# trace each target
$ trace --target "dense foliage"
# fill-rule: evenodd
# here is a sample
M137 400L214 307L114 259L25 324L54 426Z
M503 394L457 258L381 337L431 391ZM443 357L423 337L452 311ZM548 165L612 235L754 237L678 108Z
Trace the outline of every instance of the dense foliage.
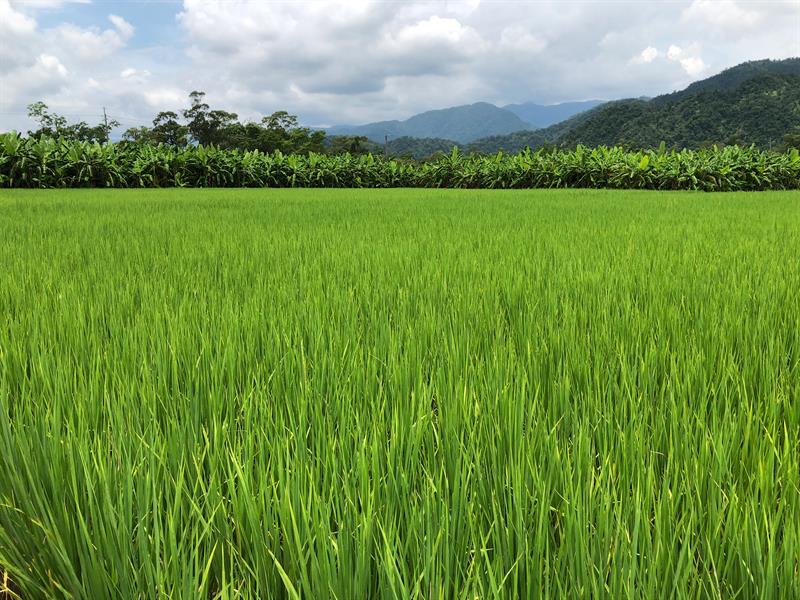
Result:
M69 140L108 143L111 131L120 124L113 119L93 126L83 121L75 123L69 123L65 116L52 112L44 102L39 101L28 105L28 117L37 123L38 127L28 132L29 137L36 139L51 137Z
M668 103L703 92L714 91L734 91L749 80L756 79L766 75L789 76L800 76L800 58L789 58L781 60L764 60L748 61L727 69L713 76L694 82L682 90L659 96L653 99L656 104Z
M534 149L538 148L546 144L547 140L540 130L529 130L527 131L520 131L506 135L492 136L477 140L468 145L468 151L483 154L496 154L497 152L512 153L517 153L529 148Z
M190 94L191 106L181 112L182 118L173 111L160 112L153 121L153 126L128 129L122 139L131 143L153 145L161 144L181 148L194 144L246 151L277 152L303 154L311 152L323 152L325 136L323 132L299 126L297 117L285 111L277 111L262 118L260 122L240 122L237 114L212 108L205 102L205 92L195 91Z
M784 75L766 74L748 80L732 90L706 90L661 102L658 98L647 102L632 100L609 103L594 110L591 118L575 126L557 139L559 144L568 145L580 143L588 145L624 145L628 147L655 147L663 140L670 148L698 148L716 143L735 144L754 144L762 148L782 148L786 142L785 136L800 126L800 75Z
M236 113L211 108L205 101L205 92L194 91L189 95L190 106L178 113L171 111L160 111L152 121L152 126L129 127L122 135L122 142L126 144L147 145L164 145L179 148L200 145L247 151L257 150L266 153L279 151L284 153L305 154L312 152L324 152L328 146L325 133L300 126L297 117L285 111L277 111L263 118L258 122L242 122ZM36 130L27 132L29 137L39 139L50 137L68 141L93 141L107 143L110 139L110 132L120 124L112 119L93 127L84 122L70 123L64 116L53 113L44 102L36 102L28 106L28 116L40 125Z
M24 598L318 599L461 600L516 598L702 599L800 598L800 294L800 207L797 193L706 195L614 191L308 190L18 190L2 192L0 225L0 583L4 568Z
M429 158L441 154L450 154L454 148L464 149L462 145L447 139L435 138L424 138L402 137L388 141L387 148L388 154L392 156L410 158L419 160Z
M535 148L545 145L556 145L569 148L581 144L589 146L623 146L627 148L657 148L663 141L669 149L697 149L714 145L755 145L762 149L783 150L800 147L800 59L788 59L780 61L758 61L741 64L712 77L694 83L684 90L650 99L633 99L610 102L576 115L549 127L529 132L520 132L477 140L469 146L479 152L514 151L526 145Z
M222 150L212 146L178 148L167 146L86 143L47 139L35 140L8 133L0 136L0 187L46 188L51 187L358 187L540 188L545 187L578 187L706 190L710 191L792 189L800 188L800 156L797 150L781 154L736 147L680 152L660 150L627 152L619 148L526 151L513 155L498 154L493 156L463 155L458 150L425 163L382 158L374 155L325 155L313 153L302 155L267 154L257 151Z

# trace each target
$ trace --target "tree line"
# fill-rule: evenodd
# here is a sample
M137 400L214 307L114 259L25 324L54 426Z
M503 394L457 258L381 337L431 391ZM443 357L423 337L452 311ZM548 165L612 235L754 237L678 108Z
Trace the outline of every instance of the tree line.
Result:
M205 99L205 92L195 90L189 94L190 106L180 111L161 111L154 118L151 126L132 127L123 132L120 144L163 145L179 148L199 145L247 151L257 150L266 153L281 152L285 154L340 153L362 154L379 152L381 148L362 136L327 136L324 131L300 126L297 116L281 110L264 117L258 122L242 122L236 113L211 108ZM28 116L39 125L27 134L36 140L45 137L58 138L70 141L108 143L113 130L121 126L117 120L111 120L92 126L85 122L71 123L63 116L52 112L44 102L39 101L28 106Z
M236 113L210 108L203 91L193 91L189 96L189 106L179 112L163 111L156 114L151 126L132 127L123 132L120 144L163 145L178 148L198 146L289 154L386 154L412 160L435 159L458 147L462 152L475 154L514 153L530 148L591 146L620 146L631 150L657 148L662 143L673 149L756 144L758 148L782 151L800 147L800 76L766 74L751 79L731 90L704 89L690 95L672 95L650 101L626 100L611 102L548 128L485 138L463 145L444 139L400 137L381 146L363 136L328 136L325 131L300 126L297 117L285 111L276 111L257 122L242 122ZM31 138L53 137L71 141L107 143L119 123L113 119L93 126L85 122L69 123L65 117L51 112L44 102L36 102L28 106L28 116L38 123L38 128L28 132Z

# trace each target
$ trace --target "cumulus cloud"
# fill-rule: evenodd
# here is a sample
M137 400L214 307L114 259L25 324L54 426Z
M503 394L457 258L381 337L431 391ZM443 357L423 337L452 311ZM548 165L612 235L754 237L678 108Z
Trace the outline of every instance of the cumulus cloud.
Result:
M637 65L649 65L660 59L670 62L679 64L685 73L691 77L695 77L702 74L707 70L707 66L700 55L700 49L698 44L692 44L691 47L685 50L679 46L672 44L663 52L652 46L648 46L637 55L631 59L630 64Z
M692 48L685 50L680 47L675 45L671 45L666 52L666 56L668 60L679 63L685 72L689 75L694 77L703 73L707 67L703 60L699 55L699 50L696 45Z
M706 69L706 65L700 57L687 57L679 60L682 67L689 76L696 76L702 74Z
M62 78L66 77L68 75L68 71L58 58L54 56L46 54L42 54L37 58L36 65L42 68L42 70L50 75L56 76Z
M500 35L499 44L500 48L505 48L526 54L537 54L543 51L547 45L547 41L542 36L532 34L529 29L522 26L510 26L503 29Z
M32 33L36 27L36 21L32 18L15 9L8 0L0 0L0 31L8 35Z
M148 80L151 75L150 71L146 69L142 69L142 70L129 67L121 71L119 75L122 79L133 80L137 80L143 83Z
M765 14L754 8L750 8L733 0L694 0L689 7L682 12L682 18L683 22L698 23L728 31L746 29L756 27L764 21Z
M70 24L62 24L50 33L56 42L64 48L65 52L82 61L96 62L109 56L124 47L126 43L133 34L133 27L123 19L114 15L110 15L109 19L115 27L102 30L95 28L83 28Z
M0 129L14 128L24 130L31 125L25 116L27 104L44 99L55 110L68 113L78 113L76 118L81 119L88 113L101 113L103 103L114 104L114 98L123 98L125 94L141 86L149 73L142 69L119 73L119 67L113 68L114 57L124 51L134 35L134 27L125 19L117 15L106 15L106 27L100 25L87 27L68 22L47 26L41 26L39 14L44 12L51 17L68 4L80 3L51 0L23 1L0 0L0 84Z
M122 40L129 40L134 34L134 27L123 18L116 15L112 14L108 17L110 22L114 25Z
M734 42L714 40L711 60L700 51L713 29L708 24L712 10L702 1L637 3L634 11L628 3L562 2L544 0L535 3L461 2L296 2L264 3L185 0L178 20L193 41L190 57L225 81L225 92L208 95L221 103L237 101L239 108L261 113L285 106L315 123L400 118L421 110L480 100L507 102L530 100L548 102L595 97L608 98L657 94L681 87L696 78L745 60L773 55L776 44L764 46L767 38L781 39L791 54L800 54L800 43L792 23L770 17L771 2L755 5L723 0L737 19L760 25ZM772 37L759 27L770 24ZM717 19L718 26L726 25L725 19Z
M538 0L534 2L498 2L486 0L426 0L399 2L376 0L283 0L279 2L243 0L182 0L170 29L152 52L137 43L152 24L131 18L122 5L108 16L107 4L93 3L94 26L76 25L65 18L61 24L51 24L67 4L54 0L0 0L0 111L18 111L41 94L55 106L105 106L140 123L149 122L156 110L180 108L190 90L205 89L211 104L254 119L278 109L290 110L310 125L402 118L423 110L482 100L499 103L531 101L545 102L652 95L679 89L696 79L746 60L800 55L800 2L772 1L697 0L613 2ZM39 24L39 11L48 11L47 28Z
M683 51L679 46L671 45L668 49L666 54L667 58L674 61L679 59L683 52Z
M641 53L633 59L633 62L640 64L648 64L653 62L660 54L658 50L652 46L648 46L648 47L641 51Z

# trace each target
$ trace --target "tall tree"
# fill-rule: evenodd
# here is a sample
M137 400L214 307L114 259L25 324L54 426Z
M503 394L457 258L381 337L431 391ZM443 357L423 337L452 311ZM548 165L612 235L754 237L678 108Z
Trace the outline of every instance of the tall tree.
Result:
M238 118L237 114L221 110L210 110L210 106L205 101L205 92L199 91L190 92L191 107L183 111L183 116L188 121L187 128L193 140L202 145L216 145L224 147L228 147L226 136L226 130L236 124Z
M40 127L36 130L27 132L33 138L48 137L58 137L71 140L101 142L105 143L109 141L111 131L120 125L116 120L105 121L94 126L90 126L84 121L70 124L64 116L49 112L49 107L41 100L28 105L28 117L37 122Z
M67 121L65 117L55 114L51 114L47 105L42 101L37 101L27 106L27 114L29 118L37 122L39 126L38 130L28 132L31 137L39 137L46 136L55 137L59 135L62 130L66 129L67 125Z
M154 143L161 143L172 146L182 147L188 145L188 128L178 122L178 114L172 111L162 111L157 114L153 121L153 126L151 132L151 137Z
M210 107L204 100L206 93L199 91L192 91L189 96L191 101L191 107L182 111L183 116L188 122L188 130L194 140L201 144L207 143L209 135L208 114Z

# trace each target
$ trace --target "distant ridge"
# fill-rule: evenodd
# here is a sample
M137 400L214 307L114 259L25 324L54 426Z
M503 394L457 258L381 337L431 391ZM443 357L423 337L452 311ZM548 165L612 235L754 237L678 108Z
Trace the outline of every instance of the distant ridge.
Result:
M405 137L450 139L461 143L466 143L485 136L508 133L533 127L512 112L484 102L473 104L423 112L403 121L392 120L361 125L347 125L335 126L327 129L328 135L355 135L364 136L378 143L383 143L386 135L391 139Z
M593 108L605 102L601 100L590 100L578 102L566 102L558 104L548 105L544 105L531 102L519 104L510 104L503 107L504 109L509 110L536 128L544 128L563 121L577 114Z

